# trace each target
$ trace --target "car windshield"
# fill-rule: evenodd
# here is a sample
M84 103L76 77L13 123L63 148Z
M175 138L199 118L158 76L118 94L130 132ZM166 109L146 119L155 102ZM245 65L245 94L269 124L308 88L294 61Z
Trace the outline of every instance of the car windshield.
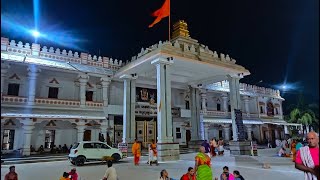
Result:
M72 149L76 149L79 145L79 143L75 143L72 148Z

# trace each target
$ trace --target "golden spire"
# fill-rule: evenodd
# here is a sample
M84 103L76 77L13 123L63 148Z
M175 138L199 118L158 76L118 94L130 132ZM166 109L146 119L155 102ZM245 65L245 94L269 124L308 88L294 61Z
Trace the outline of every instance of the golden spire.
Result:
M186 38L190 37L189 34L188 27L187 23L183 20L179 20L178 22L174 23L173 28L172 39L174 39L178 37L186 37Z

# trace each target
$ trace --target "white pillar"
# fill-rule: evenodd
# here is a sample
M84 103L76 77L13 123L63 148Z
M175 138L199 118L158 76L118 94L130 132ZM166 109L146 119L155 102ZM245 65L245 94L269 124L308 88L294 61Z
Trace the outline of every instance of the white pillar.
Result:
M191 113L191 140L200 140L202 139L201 130L200 113L200 100L199 89L194 87L191 87L190 85L190 95Z
M8 71L8 68L1 67L1 102L2 100L4 86L4 82ZM3 66L5 65L0 65Z
M79 96L80 100L80 107L85 107L86 105L86 89L87 83L89 79L89 76L86 74L79 74L78 77L80 88L79 94L80 98Z
M230 125L228 124L224 125L223 125L224 139L225 140L229 141L230 139Z
M205 124L204 127L204 140L208 140L208 143L210 141L209 134L209 129L210 125L209 124Z
M228 111L228 98L227 94L223 94L221 97L223 102L223 111L227 113Z
M275 134L275 138L278 139L280 138L279 133L277 127L275 130L274 128Z
M251 136L252 129L252 125L245 125L246 127L248 139L250 142L252 139L252 134Z
M22 155L25 156L30 156L30 149L32 133L34 128L34 125L31 118L26 118L21 121L21 123L23 123L22 129L23 129L24 136L22 137L24 138L23 147Z
M288 130L288 126L286 125L284 125L284 132L285 134L289 134Z
M124 87L123 106L123 142L127 142L127 143L135 141L134 140L136 135L135 130L136 130L135 119L135 105L136 91L135 80L138 76L131 74L133 75L124 75L120 77L120 78L124 80Z
M239 83L240 77L238 76L231 76L229 75L228 77L230 93L231 114L232 124L233 137L233 141L237 141L238 139L238 133L236 124L235 119L235 113L234 109L241 109L240 93L239 88Z
M101 80L102 90L102 95L103 103L105 107L108 106L109 101L108 103L109 90L109 86L111 81L109 77L104 77L99 80Z
M206 102L206 90L205 89L201 89L201 101L202 109L205 113L207 111Z
M172 128L173 124L172 123L171 102L171 86L170 69L170 65L174 63L173 62L172 60L161 57L157 59L150 63L156 65L157 73L157 112L157 125L158 135L157 140L158 138L158 143L169 143L173 142Z
M110 140L113 142L111 143L115 143L114 134L114 127L115 129L114 122L114 116L109 116L108 119L108 124L109 122L108 127L108 134L109 132Z
M1 146L2 147L3 144L3 140L4 130L3 128L4 124L1 124L1 145L0 143ZM1 150L2 150L2 148L1 147Z
M27 69L28 73L28 88L29 86L28 93L28 104L33 105L35 101L36 91L37 77L41 71L37 66L33 65L34 66L31 66Z
M78 124L77 127L77 138L78 142L83 141L84 136L84 132L86 127L84 124Z
M249 111L249 97L247 96L245 96L243 97L245 109L245 113L247 114L251 113Z
M62 132L61 131L63 130L57 129L55 131L55 138L54 143L56 146L63 145L62 143L61 145L62 136L61 138Z

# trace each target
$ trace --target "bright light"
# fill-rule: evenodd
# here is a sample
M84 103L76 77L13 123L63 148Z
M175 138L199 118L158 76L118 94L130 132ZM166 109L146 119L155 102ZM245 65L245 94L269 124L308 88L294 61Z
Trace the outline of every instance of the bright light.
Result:
M281 87L284 91L285 89L286 91L287 87L286 85L282 85Z
M34 36L36 38L38 38L40 36L40 32L36 31L37 30L32 30L31 32L33 37Z

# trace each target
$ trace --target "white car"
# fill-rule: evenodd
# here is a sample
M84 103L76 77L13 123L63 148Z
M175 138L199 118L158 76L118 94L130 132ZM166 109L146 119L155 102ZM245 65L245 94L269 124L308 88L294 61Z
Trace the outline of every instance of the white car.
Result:
M69 157L68 157L70 161L73 165L78 165L76 166L82 165L86 162L91 161L102 161L103 157L107 156L112 157L113 161L118 161L123 158L123 154L121 153L119 149L113 148L106 144L107 143L100 142L88 141L85 141L74 144L70 151Z

